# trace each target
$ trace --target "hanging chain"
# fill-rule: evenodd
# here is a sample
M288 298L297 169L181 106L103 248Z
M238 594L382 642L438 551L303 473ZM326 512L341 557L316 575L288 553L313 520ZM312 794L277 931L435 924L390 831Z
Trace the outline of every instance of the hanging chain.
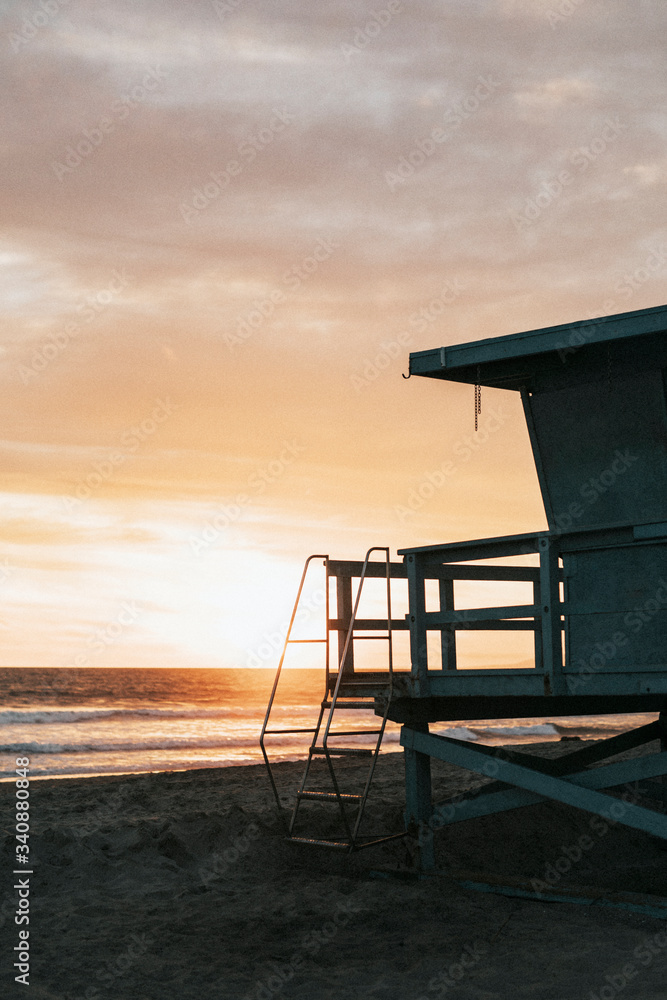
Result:
M478 364L477 369L477 382L475 385L475 430L477 433L479 422L479 417L482 407L482 389L480 381L480 367Z

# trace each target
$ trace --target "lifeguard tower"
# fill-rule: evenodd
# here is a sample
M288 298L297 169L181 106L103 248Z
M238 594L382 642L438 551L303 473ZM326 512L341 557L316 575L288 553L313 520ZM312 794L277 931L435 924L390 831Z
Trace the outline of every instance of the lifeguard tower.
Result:
M372 549L363 563L337 562L321 556L328 579L336 577L336 615L331 618L327 607L325 693L287 833L295 841L350 850L384 838L359 836L360 823L387 719L399 723L406 764L406 828L419 836L421 866L434 866L432 830L454 823L552 799L667 839L667 815L649 806L625 803L607 790L641 779L643 798L664 802L667 750L667 305L586 321L410 354L410 375L467 383L476 387L476 405L483 386L520 392L548 524L548 531L398 550L404 562L371 559ZM656 722L552 759L470 743L428 732L430 723L460 720L594 715L657 712ZM534 665L522 668L461 669L457 664L457 634L460 630L527 631L534 634ZM533 595L529 603L461 610L455 601L457 580L528 584ZM432 807L430 758L441 759L492 779L472 796ZM327 842L295 834L300 805L308 799L335 803L340 811L344 835ZM340 707L370 709L380 718L374 748L339 747L333 716ZM357 614L362 587L368 575L387 579L387 613L384 619L360 619ZM369 768L366 785L355 794L340 790L334 762L347 754L368 755ZM366 638L384 639L388 652L387 671L355 671L354 643ZM406 619L392 619L390 580L405 579L410 597ZM410 631L410 668L400 670L393 665L392 640L396 630ZM328 791L308 789L311 762L318 755L326 760L332 783ZM661 750L599 766L601 762L659 739ZM337 668L329 668L329 636L339 633ZM270 703L260 742L268 765L265 736L270 735ZM272 695L272 704L290 637L289 632ZM438 656L434 656L429 632L437 634ZM516 556L532 557L532 565L517 565ZM359 580L354 602L352 580Z

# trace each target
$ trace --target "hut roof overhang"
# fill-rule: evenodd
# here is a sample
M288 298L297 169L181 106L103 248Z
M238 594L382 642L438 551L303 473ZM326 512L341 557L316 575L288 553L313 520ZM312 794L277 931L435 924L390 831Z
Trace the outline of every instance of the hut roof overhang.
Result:
M635 363L643 357L651 365L667 365L667 305L564 324L547 328L410 353L410 374L465 383L517 390L528 388L536 375L555 375L576 369L581 373L587 368L599 370L601 355L613 363L624 363L630 354Z

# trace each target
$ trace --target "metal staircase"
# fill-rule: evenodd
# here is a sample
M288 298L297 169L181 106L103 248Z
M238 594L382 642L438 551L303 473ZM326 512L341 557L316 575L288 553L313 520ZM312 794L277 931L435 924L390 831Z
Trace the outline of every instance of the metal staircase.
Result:
M384 734L393 691L394 672L393 655L393 628L406 626L391 619L391 577L404 575L402 564L391 564L389 548L373 547L367 553L363 564L335 563L327 556L312 555L306 561L265 717L260 743L275 798L284 821L287 838L294 843L343 851L356 850L406 835L398 834L363 836L360 831L363 816ZM317 642L325 645L325 692L315 727L308 729L270 729L269 722L287 651L291 643ZM265 736L310 733L312 737L305 768L289 819L285 814L265 744ZM291 639L292 632L310 563L321 558L326 568L326 637L317 639ZM320 839L297 834L297 825L304 802L336 805L341 833L333 839ZM354 642L362 640L386 642L388 672L360 678L354 671ZM386 582L387 619L359 620L358 613L364 583L368 576L379 576L382 569ZM349 758L365 758L369 767L356 792L341 791L341 772L333 764ZM338 729L333 726L336 714L341 711L371 711L379 722L377 729ZM338 631L340 648L343 637L344 641L336 675L330 672L330 632ZM329 582L332 575L337 577L338 618L329 618ZM312 767L319 761L325 762L329 788L310 788L311 781L320 768ZM338 740L361 736L374 737L374 747L339 746ZM353 607L351 607L351 576L358 565L359 582ZM381 717L375 714L377 694L381 694L384 712ZM371 553L384 552L384 563L370 562ZM355 635L355 629L380 633L371 635Z

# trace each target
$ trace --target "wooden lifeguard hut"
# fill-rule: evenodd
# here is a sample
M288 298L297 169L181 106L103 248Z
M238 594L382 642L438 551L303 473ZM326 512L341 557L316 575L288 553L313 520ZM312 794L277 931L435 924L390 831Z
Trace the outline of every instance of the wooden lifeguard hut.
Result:
M422 867L434 866L432 829L478 816L503 812L551 798L667 839L667 816L649 806L624 803L607 790L642 779L643 799L664 803L667 750L667 306L648 309L410 354L410 375L467 383L476 386L476 410L481 386L520 392L549 529L541 532L400 549L403 562L392 562L386 549L382 561L341 562L322 556L328 578L336 577L337 613L331 618L327 606L325 694L311 744L306 770L287 829L292 840L352 850L378 840L358 833L386 721L399 722L406 761L406 829L419 834ZM429 725L441 721L643 713L658 713L657 721L552 759L470 743L429 732ZM455 643L460 630L533 632L533 667L459 669ZM430 758L438 758L493 779L468 799L432 806ZM531 603L458 609L455 598L456 581L522 582L532 588ZM329 842L294 835L300 804L307 798L336 803L341 813L345 835ZM341 748L335 740L334 712L342 707L370 709L381 719L374 749ZM355 794L340 791L334 759L364 752L369 758L368 782ZM382 620L358 618L360 592L368 575L387 579L387 615ZM387 671L355 671L354 642L372 637L384 639L388 650ZM330 791L308 790L310 764L318 754L328 762L332 783ZM406 580L410 609L405 619L392 619L390 579ZM395 630L410 632L410 665L402 670L393 665L392 640ZM661 750L602 766L588 767L657 740ZM337 668L329 666L329 635L339 634ZM269 733L270 704L260 742L268 765L265 738ZM290 640L289 632L272 697L272 702ZM516 556L531 556L533 565L516 565ZM438 597L435 607L426 602L435 587ZM437 657L428 633L439 636ZM354 602L352 580L360 580Z

